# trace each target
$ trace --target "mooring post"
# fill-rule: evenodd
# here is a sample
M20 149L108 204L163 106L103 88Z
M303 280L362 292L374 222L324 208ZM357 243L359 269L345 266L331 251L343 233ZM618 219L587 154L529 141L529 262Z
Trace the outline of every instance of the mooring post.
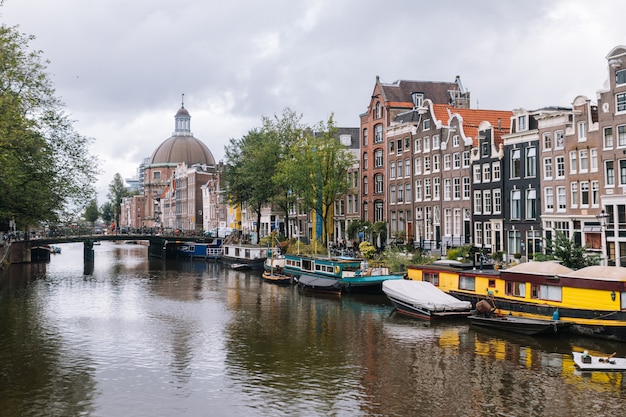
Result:
M93 240L91 239L86 239L84 242L84 261L85 263L94 261L94 257Z

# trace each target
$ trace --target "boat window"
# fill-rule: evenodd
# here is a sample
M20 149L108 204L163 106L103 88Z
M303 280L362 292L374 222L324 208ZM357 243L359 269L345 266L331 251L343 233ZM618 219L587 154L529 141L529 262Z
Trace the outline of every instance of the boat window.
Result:
M424 281L429 282L435 286L439 286L439 274L437 273L424 273L423 278Z
M626 309L626 292L621 292L620 295L620 301L621 309L624 310Z
M494 279L489 279L488 282L488 287L491 288L495 288L496 284L496 280Z
M506 283L506 294L521 297L525 297L525 290L526 288L525 283L521 282L510 282L510 281Z
M474 291L475 289L475 277L461 276L459 278L459 289Z
M562 288L558 286L546 285L541 285L533 284L531 287L531 298L538 299L554 301L562 301Z

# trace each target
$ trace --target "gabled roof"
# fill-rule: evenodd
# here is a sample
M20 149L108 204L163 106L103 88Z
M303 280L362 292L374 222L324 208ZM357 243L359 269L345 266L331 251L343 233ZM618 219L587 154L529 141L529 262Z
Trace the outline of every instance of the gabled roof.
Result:
M450 103L450 92L458 89L456 82L413 81L407 80L398 80L393 83L380 83L383 97L382 98L385 102L394 103L401 106L403 104L409 107L413 108L411 93L416 92L424 93L424 98L432 100L435 103Z
M462 119L462 126L465 137L471 137L477 146L478 129L482 121L488 121L494 128L494 135L497 139L504 133L509 133L512 111L457 108L453 106L440 104L432 104L432 111L435 117L443 126L448 126L453 116L458 114Z

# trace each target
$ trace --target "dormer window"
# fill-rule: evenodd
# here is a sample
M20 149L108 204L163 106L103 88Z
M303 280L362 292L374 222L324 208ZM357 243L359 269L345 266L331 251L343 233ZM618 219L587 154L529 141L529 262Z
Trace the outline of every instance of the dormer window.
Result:
M518 132L520 132L528 130L527 121L527 115L523 115L518 117Z
M422 107L424 99L424 94L420 92L414 92L412 93L411 94L412 101L415 109L416 108Z

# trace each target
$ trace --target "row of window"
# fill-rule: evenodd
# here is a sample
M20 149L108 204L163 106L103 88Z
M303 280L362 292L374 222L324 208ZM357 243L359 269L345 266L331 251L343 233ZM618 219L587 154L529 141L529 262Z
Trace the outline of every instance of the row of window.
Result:
M469 200L471 191L470 177L465 177L461 178L458 177L454 178L443 178L443 201L464 200ZM441 178L435 177L433 178L416 179L414 183L415 195L415 202L426 200L441 200ZM389 187L390 203L411 202L411 183L404 184L391 184ZM374 176L375 181L374 194L382 194L384 179L382 174L378 174ZM363 182L363 193L367 196L369 183L368 177L364 177Z

